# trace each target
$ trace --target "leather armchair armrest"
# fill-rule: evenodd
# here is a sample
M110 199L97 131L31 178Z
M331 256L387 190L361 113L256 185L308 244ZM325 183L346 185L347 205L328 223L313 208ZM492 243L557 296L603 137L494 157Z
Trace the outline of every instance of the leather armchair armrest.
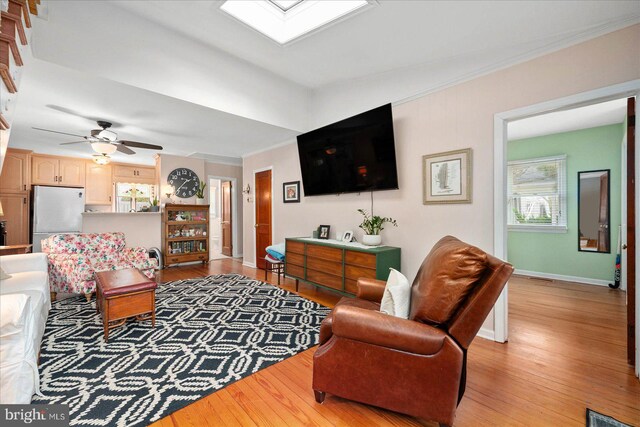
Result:
M337 306L333 312L333 320L332 331L335 336L417 354L431 355L437 353L443 346L448 335L443 331L432 326L417 322L392 316L379 312L351 306Z
M356 297L362 299L371 301L379 303L382 299L386 283L385 281L375 279L363 278L359 278L357 281L357 290Z

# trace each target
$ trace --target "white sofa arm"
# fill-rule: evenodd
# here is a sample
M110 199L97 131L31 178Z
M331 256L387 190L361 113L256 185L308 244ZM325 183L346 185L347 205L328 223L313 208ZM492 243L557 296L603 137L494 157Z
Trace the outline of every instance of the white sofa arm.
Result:
M47 272L48 270L47 254L43 253L35 253L33 254L25 254L1 256L0 259L0 266L6 273L10 274L29 271L38 271Z

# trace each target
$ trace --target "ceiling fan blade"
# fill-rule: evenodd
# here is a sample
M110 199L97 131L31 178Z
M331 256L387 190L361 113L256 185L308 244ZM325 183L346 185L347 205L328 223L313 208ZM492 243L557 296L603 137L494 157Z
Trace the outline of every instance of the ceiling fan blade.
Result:
M132 150L124 145L120 144L118 144L117 147L117 151L122 152L122 153L131 155L135 154L135 151Z
M120 140L116 142L118 142L122 145L133 147L146 149L161 150L164 148L161 146L150 144L132 141L122 140Z
M76 141L70 142L60 143L60 145L68 145L81 143L88 142L85 140L81 141Z
M34 127L31 128L33 129L43 131L60 134L66 135L79 137L84 138L84 136L82 135L80 135L69 133L57 131L46 129Z

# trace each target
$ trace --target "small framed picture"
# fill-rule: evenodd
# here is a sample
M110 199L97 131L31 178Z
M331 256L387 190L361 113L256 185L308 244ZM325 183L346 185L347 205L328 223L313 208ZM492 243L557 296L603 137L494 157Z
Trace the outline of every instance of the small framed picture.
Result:
M321 239L329 239L330 226L328 225L320 225L318 228L318 238Z
M353 235L353 231L347 230L349 231L345 231L342 236L342 241L347 243L352 241Z
M472 203L472 151L469 147L468 149L459 150L423 156L423 204Z
M300 203L300 181L289 182L283 183L283 203Z

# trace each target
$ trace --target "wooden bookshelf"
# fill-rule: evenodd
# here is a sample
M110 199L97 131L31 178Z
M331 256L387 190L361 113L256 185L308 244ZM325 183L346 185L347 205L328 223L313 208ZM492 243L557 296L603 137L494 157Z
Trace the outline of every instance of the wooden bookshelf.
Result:
M162 216L162 240L164 263L165 267L182 263L200 261L204 264L208 262L209 258L209 205L166 204Z

